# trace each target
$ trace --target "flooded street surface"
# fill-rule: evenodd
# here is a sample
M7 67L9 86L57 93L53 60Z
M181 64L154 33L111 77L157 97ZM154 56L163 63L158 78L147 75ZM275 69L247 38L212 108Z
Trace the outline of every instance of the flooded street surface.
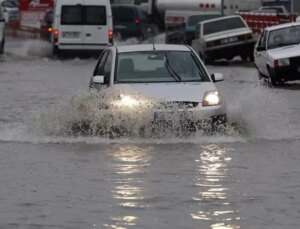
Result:
M292 83L275 89L262 87L258 82L257 72L252 64L233 61L229 65L221 62L213 66L208 66L209 72L223 72L225 81L216 84L226 101L229 121L238 129L219 136L208 136L201 134L194 134L185 138L173 136L146 138L136 136L117 139L112 139L99 136L69 136L61 133L62 127L76 111L79 103L88 103L85 94L97 59L78 59L56 60L48 57L51 52L47 44L35 41L8 40L5 55L0 58L0 229L106 229L180 229L208 228L213 229L280 229L284 228L291 229L298 228L300 223L300 105L299 100L300 82Z

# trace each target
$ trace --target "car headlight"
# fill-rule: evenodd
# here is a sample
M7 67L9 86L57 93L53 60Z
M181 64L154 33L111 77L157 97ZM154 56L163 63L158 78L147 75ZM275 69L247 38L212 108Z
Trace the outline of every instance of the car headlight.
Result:
M127 95L122 95L121 93L120 98L120 99L115 101L113 104L119 107L134 107L140 104L140 103L137 99L133 98L132 97Z
M202 103L202 106L213 106L221 104L221 97L218 91L207 91L204 95Z
M274 61L274 66L277 67L290 65L290 62L288 58L283 58L285 59L279 59Z

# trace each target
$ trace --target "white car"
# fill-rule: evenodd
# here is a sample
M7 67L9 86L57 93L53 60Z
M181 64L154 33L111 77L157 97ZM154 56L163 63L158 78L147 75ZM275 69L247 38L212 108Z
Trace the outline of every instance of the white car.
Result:
M5 37L4 31L5 29L5 20L3 14L2 8L0 5L0 55L4 53Z
M255 60L255 64L258 70L260 79L263 78L270 82L274 87L279 83L287 81L300 80L300 22L293 22L295 23L290 23L273 26L268 28L264 29L259 38L255 47L254 54Z
M192 41L192 45L193 49L197 52L204 61L212 61L223 58L230 60L236 56L240 56L245 62L248 58L253 62L253 52L255 41L251 30L243 19L238 15L233 16L219 17L219 18L207 20L201 22L197 25L196 32L196 38Z
M119 91L125 91L119 99L118 104L123 104L125 107L140 104L137 98L130 95L141 95L141 97L151 98L155 102L163 106L158 108L154 114L153 121L157 121L163 119L164 115L169 112L174 108L178 113L187 114L193 123L197 123L209 119L213 125L226 122L226 110L225 103L217 89L214 83L215 82L224 80L223 75L219 73L209 75L200 58L191 47L183 45L151 44L141 44L143 45L112 46L107 48L100 56L89 85L90 89L105 90L108 88L113 88Z

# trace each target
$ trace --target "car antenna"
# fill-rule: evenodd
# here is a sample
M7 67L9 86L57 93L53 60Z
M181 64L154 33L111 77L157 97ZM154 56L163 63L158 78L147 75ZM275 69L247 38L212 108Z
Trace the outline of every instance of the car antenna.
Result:
M155 51L156 50L155 47L154 42L153 44L153 50Z

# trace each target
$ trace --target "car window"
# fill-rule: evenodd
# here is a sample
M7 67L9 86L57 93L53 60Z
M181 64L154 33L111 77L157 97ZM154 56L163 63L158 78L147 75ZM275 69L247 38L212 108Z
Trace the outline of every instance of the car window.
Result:
M129 7L123 7L113 6L112 9L113 21L118 23L119 22L131 22L135 20L135 16L133 8Z
M115 75L116 81L120 83L125 82L137 83L162 82L195 82L210 81L202 65L196 56L191 51L148 51L146 52L120 53L118 56L116 76Z
M187 21L187 25L190 26L194 26L200 22L206 20L213 19L221 16L218 15L193 15L189 17Z
M64 25L80 25L82 22L82 7L78 5L73 5L75 6L62 6L61 15L61 24Z
M104 64L108 54L108 51L107 51L103 53L100 58L97 65L96 66L94 73L94 75L104 75Z
M85 23L83 24L90 25L105 25L107 24L106 19L106 7L104 6L86 6L84 7L85 17Z
M265 47L266 36L267 32L265 30L261 35L259 40L258 47Z
M73 5L71 6L62 6L61 19L61 24L64 25L106 25L106 7L104 6L90 6Z
M300 43L300 26L293 26L289 27L275 30L269 32L268 44L268 48L271 49L287 46L291 45L298 44Z
M104 82L104 84L109 84L111 70L112 62L112 52L108 52L110 53L108 54L103 68Z
M232 17L234 18L229 18L215 21L204 23L203 28L203 34L206 35L219 32L241 28L247 27L243 20L239 17Z

